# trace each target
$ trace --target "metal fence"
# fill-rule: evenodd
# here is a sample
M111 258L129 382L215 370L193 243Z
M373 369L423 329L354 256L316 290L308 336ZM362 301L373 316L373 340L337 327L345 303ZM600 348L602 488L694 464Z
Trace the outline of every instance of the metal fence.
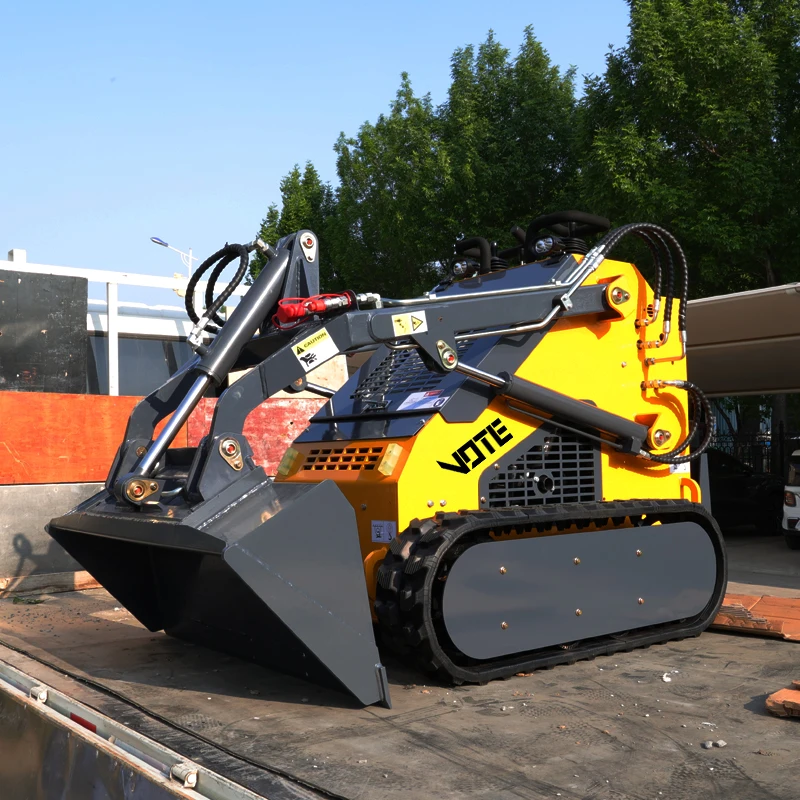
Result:
M711 446L732 456L748 466L755 472L776 474L785 478L788 472L789 457L793 451L800 449L800 431L785 431L782 426L776 434L764 433L749 434L737 433L715 434L712 439Z

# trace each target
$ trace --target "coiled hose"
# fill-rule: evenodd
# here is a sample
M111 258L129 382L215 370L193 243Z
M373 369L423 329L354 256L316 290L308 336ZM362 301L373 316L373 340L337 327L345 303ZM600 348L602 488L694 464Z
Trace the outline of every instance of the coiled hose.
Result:
M668 231L660 226L650 223L631 223L615 229L607 234L595 247L606 257L625 236L634 235L642 239L652 252L656 269L656 288L653 299L660 297L662 270L666 272L665 280L666 290L664 321L667 331L672 317L672 308L675 290L675 266L676 260L683 274L683 280L678 309L678 328L681 336L685 341L686 323L686 312L688 301L688 264L684 253L676 238ZM699 457L709 446L712 434L711 420L712 414L709 401L697 385L685 380L665 381L643 381L642 388L660 388L669 386L686 390L694 401L695 412L686 437L670 452L662 454L647 452L648 459L662 463L677 464L689 462ZM696 434L702 412L706 425L706 432L700 445L689 454L682 456Z
M249 261L249 251L246 246L239 244L227 244L200 264L191 277L187 286L185 301L186 312L193 323L197 324L201 321L194 308L193 298L196 287L202 276L209 268L214 267L209 276L205 294L205 304L204 319L211 321L205 327L205 331L212 333L218 333L225 321L218 314L219 310L229 298L244 278L247 272ZM215 300L214 298L215 284L224 269L238 257L239 263L236 274Z
M677 380L675 381L655 381L660 386L670 386L686 390L694 398L695 406L695 412L686 437L670 452L663 454L648 452L648 459L662 463L673 464L688 463L703 454L710 444L713 431L711 423L712 413L711 407L707 398L697 385L685 380ZM679 455L688 447L695 435L699 424L701 408L706 428L703 439L698 447L689 454L684 456ZM645 388L646 381L642 387Z

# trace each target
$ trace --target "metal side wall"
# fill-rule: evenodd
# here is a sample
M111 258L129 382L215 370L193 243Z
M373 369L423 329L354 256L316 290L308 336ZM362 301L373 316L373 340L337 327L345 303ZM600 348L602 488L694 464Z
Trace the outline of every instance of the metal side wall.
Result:
M52 518L77 505L100 490L102 484L90 482L64 484L30 484L0 485L0 591L12 588L24 590L26 584L34 583L29 578L33 576L60 575L78 572L82 567L59 545L47 534L46 527Z
M257 800L260 796L101 713L0 660L0 799L7 800L164 800L171 797L192 800Z
M37 800L99 798L106 800L165 800L187 795L175 793L162 779L148 776L130 764L122 752L116 757L100 750L86 737L78 734L64 723L36 708L33 704L0 688L0 796L8 800Z

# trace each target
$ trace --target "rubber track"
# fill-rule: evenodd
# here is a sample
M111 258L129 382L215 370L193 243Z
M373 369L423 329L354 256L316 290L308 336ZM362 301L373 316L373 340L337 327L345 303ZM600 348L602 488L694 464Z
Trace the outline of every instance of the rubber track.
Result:
M375 608L381 640L396 653L426 671L457 684L465 682L480 683L538 669L698 635L714 620L723 599L727 578L725 547L717 524L702 506L681 500L632 500L627 501L568 504L471 512L439 513L433 519L414 520L404 532L394 539L378 573ZM717 580L713 594L704 610L690 619L513 655L487 661L472 660L457 651L447 635L439 611L444 583L440 578L449 565L471 545L492 540L488 533L502 534L516 528L535 526L543 533L555 526L566 531L574 525L581 531L594 523L600 526L622 526L628 517L635 525L644 514L647 518L642 524L694 521L705 529L714 545L718 566Z

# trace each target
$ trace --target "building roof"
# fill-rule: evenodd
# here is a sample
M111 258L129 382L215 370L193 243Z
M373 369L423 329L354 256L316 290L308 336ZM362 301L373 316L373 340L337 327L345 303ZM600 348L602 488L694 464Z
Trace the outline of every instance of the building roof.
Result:
M689 378L711 396L800 392L800 282L764 289L689 301L687 312L688 354Z

